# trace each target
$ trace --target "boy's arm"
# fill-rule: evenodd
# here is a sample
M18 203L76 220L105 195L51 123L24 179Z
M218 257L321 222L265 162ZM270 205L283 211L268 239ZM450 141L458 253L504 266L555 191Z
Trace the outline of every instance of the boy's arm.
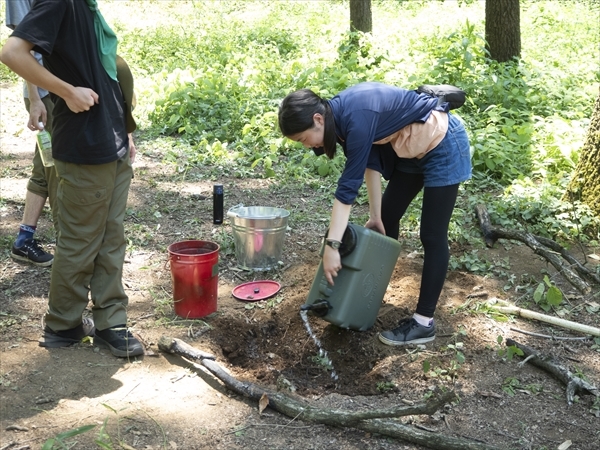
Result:
M89 110L96 103L98 103L98 96L92 89L81 87L75 87L50 73L47 69L40 65L30 52L33 48L33 44L23 39L11 35L6 42L0 54L0 61L24 79L33 84L54 93L63 99L71 111L77 113Z
M45 127L47 120L47 112L46 108L39 95L38 87L29 82L26 81L29 98L30 105L29 106L29 115L28 128L32 130L41 130ZM40 121L43 125L43 127L39 127Z

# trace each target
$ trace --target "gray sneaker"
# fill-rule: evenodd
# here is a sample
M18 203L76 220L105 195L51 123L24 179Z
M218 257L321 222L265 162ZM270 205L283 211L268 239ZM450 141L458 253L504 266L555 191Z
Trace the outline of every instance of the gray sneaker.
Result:
M46 325L43 332L43 338L39 342L39 346L49 348L54 348L67 347L80 342L86 337L93 337L95 330L94 321L90 318L83 318L81 324L72 329L55 332Z
M379 334L379 340L385 344L394 346L416 344L423 344L431 341L435 339L435 323L428 327L421 325L413 318L412 318L402 320L396 328L390 331L384 331Z

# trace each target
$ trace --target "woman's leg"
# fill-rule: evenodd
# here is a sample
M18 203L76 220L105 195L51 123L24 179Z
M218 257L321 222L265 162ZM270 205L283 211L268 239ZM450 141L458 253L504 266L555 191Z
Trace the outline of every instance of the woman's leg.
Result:
M399 222L412 201L423 187L423 174L400 172L395 170L382 197L382 205L381 210L382 220L387 236L397 240L399 236Z
M379 334L379 340L388 345L424 344L435 339L435 327L432 320L445 279L449 262L448 233L449 224L456 200L459 184L449 186L424 188L421 222L420 238L424 248L424 263L422 273L420 293L415 316L402 320L394 330L384 331Z
M424 263L421 282L420 294L417 306L416 313L429 318L433 317L440 294L444 284L449 262L448 231L450 221L457 197L459 183L450 186L425 188L424 190L421 220L420 238L424 249Z

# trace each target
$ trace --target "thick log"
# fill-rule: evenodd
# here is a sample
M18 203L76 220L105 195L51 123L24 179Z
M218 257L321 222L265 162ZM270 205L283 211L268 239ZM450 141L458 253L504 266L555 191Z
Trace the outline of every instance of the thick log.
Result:
M565 264L559 256L563 253L548 248L539 241L534 234L526 232L502 229L492 226L490 220L486 207L483 205L476 205L476 211L484 237L487 246L491 248L498 239L518 240L526 244L537 254L544 257L548 261L576 288L585 295L591 292L591 286L576 273L570 266ZM554 243L554 248L560 247L558 243ZM550 240L542 239L546 242ZM564 253L568 253L564 248Z
M310 422L314 422L337 427L351 427L392 437L438 450L500 450L483 442L445 436L440 434L422 431L394 420L385 419L411 415L430 415L456 398L454 392L437 393L427 402L414 405L404 405L381 409L371 409L364 411L347 411L322 409L311 406L303 399L299 399L262 387L250 382L240 381L231 375L213 359L207 359L206 354L178 339L162 336L158 344L160 351L181 356L198 362L214 376L224 383L226 387L238 394L258 402L265 394L269 401L268 406L286 416Z
M544 370L566 385L567 404L572 405L574 398L575 392L587 392L596 396L600 396L600 391L594 386L588 383L582 379L576 376L566 368L557 363L550 357L546 357L539 354L533 349L512 339L506 339L506 346L515 346L523 351L526 361Z

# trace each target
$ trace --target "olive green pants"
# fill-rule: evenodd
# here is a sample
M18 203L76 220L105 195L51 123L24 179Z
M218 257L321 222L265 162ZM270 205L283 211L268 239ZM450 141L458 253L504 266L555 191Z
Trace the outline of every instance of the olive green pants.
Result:
M30 178L27 186L27 190L45 199L49 200L55 230L58 231L58 215L56 200L56 195L58 183L58 179L56 174L55 167L45 167L42 162L36 143L33 161L33 166ZM50 99L50 95L46 95L42 100L47 110L47 121L45 129L52 134L53 103ZM30 99L24 98L25 104L28 113L30 109Z
M123 159L111 163L99 165L82 165L63 162L55 159L55 165L59 179L57 195L59 230L51 276L48 311L45 317L46 324L55 332L75 328L80 322L91 295L93 316L96 327L100 330L127 323L126 308L129 301L122 284L122 275L126 245L123 225L129 188L133 173L128 153Z

